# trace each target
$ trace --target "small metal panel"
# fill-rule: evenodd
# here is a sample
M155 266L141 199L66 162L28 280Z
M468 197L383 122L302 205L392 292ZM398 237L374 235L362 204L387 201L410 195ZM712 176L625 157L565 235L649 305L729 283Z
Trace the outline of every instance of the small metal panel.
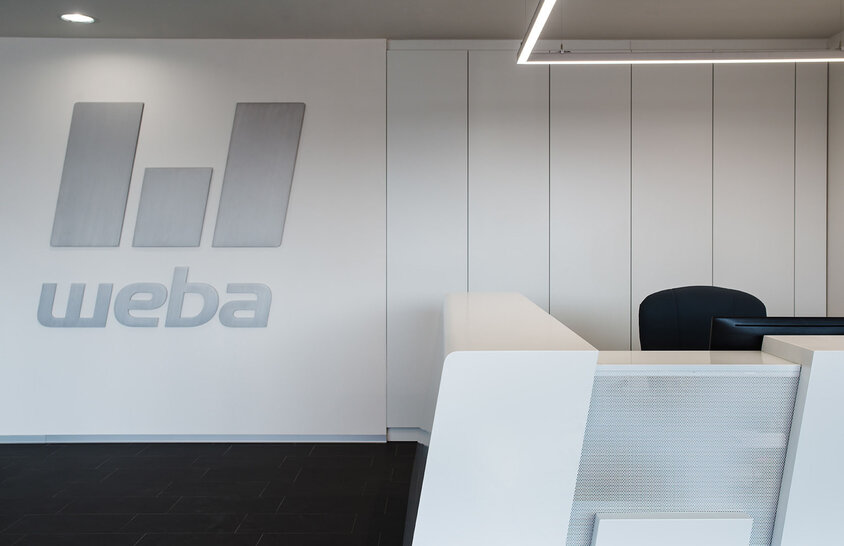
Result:
M212 172L212 168L146 168L134 236L133 247L199 247L201 237Z
M236 109L213 242L213 247L275 247L281 244L287 208L294 172L305 108L304 103L238 103Z
M79 246L112 247L119 245L144 103L75 103L73 112L51 240L53 247Z

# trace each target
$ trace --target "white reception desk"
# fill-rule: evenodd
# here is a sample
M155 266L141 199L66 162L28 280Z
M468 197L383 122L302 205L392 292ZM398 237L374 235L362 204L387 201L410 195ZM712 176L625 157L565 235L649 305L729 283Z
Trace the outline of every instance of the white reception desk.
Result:
M433 386L435 409L423 475L419 472L418 506L411 501L405 543L416 546L481 545L659 546L666 545L820 545L844 543L840 514L844 512L844 477L839 470L844 444L844 336L797 336L765 337L762 352L600 352L522 295L471 293L448 296L444 311L445 351L442 373Z

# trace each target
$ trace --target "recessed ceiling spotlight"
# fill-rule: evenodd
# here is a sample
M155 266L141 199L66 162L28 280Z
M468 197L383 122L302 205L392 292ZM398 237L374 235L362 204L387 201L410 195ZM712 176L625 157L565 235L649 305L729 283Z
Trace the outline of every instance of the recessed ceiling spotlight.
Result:
M67 22L89 24L93 23L96 21L93 17L80 13L67 13L60 16L63 21Z

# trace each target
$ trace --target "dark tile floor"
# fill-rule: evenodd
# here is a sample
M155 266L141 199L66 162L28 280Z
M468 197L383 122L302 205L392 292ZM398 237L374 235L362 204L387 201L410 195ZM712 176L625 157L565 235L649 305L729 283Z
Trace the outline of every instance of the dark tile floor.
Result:
M401 546L416 443L390 443L386 444L92 444L0 445L0 546L69 545L118 545L135 546L172 545Z

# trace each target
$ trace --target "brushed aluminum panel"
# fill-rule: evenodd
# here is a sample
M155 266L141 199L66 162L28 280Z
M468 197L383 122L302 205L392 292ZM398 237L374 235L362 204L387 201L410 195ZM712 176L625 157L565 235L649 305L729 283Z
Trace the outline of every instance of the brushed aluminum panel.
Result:
M119 245L144 103L75 103L73 112L52 234L51 245L55 247L78 246L113 247Z
M779 370L763 365L756 374L748 372L746 367L722 366L729 369L706 372L686 366L669 366L667 370L648 370L635 366L626 374L620 371L607 375L601 365L595 378L568 531L567 546L591 546L596 513L623 513L743 512L753 519L749 546L770 546L798 382L797 370Z
M133 247L198 247L200 242L212 172L212 168L146 168L134 236Z
M287 207L291 188L305 108L304 103L237 103L213 244L216 247L275 247L281 244Z

